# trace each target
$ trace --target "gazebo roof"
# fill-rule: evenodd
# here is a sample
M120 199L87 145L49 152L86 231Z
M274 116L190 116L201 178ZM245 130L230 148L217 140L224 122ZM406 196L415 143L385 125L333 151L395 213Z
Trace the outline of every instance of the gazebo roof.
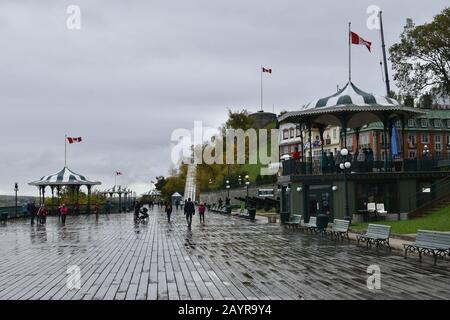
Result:
M63 169L56 173L51 175L45 176L38 180L33 182L30 182L29 185L36 186L53 186L76 185L99 185L102 183L98 181L90 181L86 176L75 173L65 166Z
M180 193L176 192L174 193L173 193L171 197L182 197L182 195Z
M365 92L357 87L352 82L348 82L345 87L334 94L311 102L301 107L299 111L289 112L281 116L279 122L299 122L303 119L308 119L317 124L330 125L338 125L342 126L342 122L338 115L347 114L351 114L347 123L347 128L356 128L369 123L382 120L379 116L387 112L393 117L400 115L411 117L425 113L414 108L407 107L401 104L395 99L375 95Z

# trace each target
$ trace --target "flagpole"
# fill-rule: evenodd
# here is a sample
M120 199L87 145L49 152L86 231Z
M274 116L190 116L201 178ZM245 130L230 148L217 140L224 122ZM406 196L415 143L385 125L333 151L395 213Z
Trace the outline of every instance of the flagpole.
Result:
M349 49L349 82L351 82L351 22L349 22L349 31L348 35Z
M65 134L65 165L63 166L67 167L67 134Z
M115 182L114 186L118 185L117 184L116 180L117 182L117 172L115 172Z
M390 87L388 71L387 60L386 55L386 51L384 37L384 33L382 19L382 11L379 11L380 27L381 36L382 44L383 59L384 63L385 78L387 95L385 96L389 97L390 95Z
M263 69L262 65L260 69L261 85L261 111L263 111L263 72L262 69L263 71L262 67Z

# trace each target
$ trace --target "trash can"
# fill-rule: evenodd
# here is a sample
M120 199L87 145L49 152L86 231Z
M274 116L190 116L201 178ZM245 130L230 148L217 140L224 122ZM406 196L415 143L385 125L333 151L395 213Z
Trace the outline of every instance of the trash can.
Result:
M317 228L319 232L323 232L327 227L329 220L329 216L325 214L318 214L316 218L316 222Z
M249 219L251 220L255 220L256 210L256 208L248 208Z
M232 210L232 209L231 205L227 205L226 208L226 212L227 214L231 214Z

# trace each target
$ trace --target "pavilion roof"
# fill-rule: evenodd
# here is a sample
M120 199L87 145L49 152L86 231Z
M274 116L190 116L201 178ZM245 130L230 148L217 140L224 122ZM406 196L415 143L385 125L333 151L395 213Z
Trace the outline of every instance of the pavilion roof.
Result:
M99 185L102 183L98 181L93 181L89 180L86 176L72 172L69 168L65 167L57 173L45 176L40 179L36 181L30 182L29 185L38 186L53 186L74 185Z
M289 122L296 123L306 119L318 124L329 125L338 125L342 126L342 121L339 116L343 114L351 115L348 118L347 128L354 128L380 120L380 115L388 113L393 117L400 115L406 116L407 118L423 114L424 112L416 108L407 107L401 104L397 100L387 97L383 97L368 93L358 88L352 82L348 82L344 87L334 94L326 97L315 100L301 107L300 110L286 113L279 118L279 122Z

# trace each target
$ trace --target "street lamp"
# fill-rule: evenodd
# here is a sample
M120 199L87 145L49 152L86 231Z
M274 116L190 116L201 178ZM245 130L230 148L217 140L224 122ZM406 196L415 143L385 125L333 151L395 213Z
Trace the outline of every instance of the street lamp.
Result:
M238 178L238 182L240 186L242 182L242 178L239 174Z
M342 161L339 166L342 171L343 171L344 175L344 179L345 199L345 205L344 212L345 216L344 219L346 220L350 220L349 212L348 195L347 174L347 170L351 168L351 164L348 160L347 162L348 150L344 147L340 152L342 157Z
M226 185L227 193L227 197L229 200L229 195L230 183L229 185L230 181L228 180L226 180Z
M249 187L250 183L249 179L249 175L246 175L245 177L246 193L246 207L248 210L248 205L249 191Z
M15 213L17 218L18 212L18 203L17 194L19 190L18 184L19 183L15 182L14 190L15 192Z
M423 156L426 158L428 158L430 150L429 152L429 150L428 145L424 145Z

